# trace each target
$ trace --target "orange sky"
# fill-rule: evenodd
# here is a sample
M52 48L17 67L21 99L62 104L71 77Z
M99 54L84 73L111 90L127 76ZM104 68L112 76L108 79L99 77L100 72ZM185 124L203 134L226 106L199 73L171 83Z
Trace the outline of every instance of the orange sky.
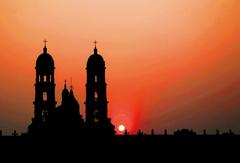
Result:
M240 0L168 0L124 0L120 1L106 0L35 0L1 0L0 5L0 73L1 77L0 84L0 127L4 133L10 133L14 129L20 132L25 132L33 114L35 68L35 60L42 51L44 38L48 40L48 50L55 60L56 92L58 104L60 104L60 96L65 78L69 81L72 76L75 94L81 106L81 113L85 113L84 99L85 101L86 62L93 49L93 40L99 40L98 48L106 62L106 77L108 85L107 91L108 95L110 116L116 126L122 123L132 132L139 128L147 132L154 128L160 133L166 128L172 131L178 128L191 128L197 131L201 131L205 128L212 133L216 129L225 130L230 129L240 133L240 21Z

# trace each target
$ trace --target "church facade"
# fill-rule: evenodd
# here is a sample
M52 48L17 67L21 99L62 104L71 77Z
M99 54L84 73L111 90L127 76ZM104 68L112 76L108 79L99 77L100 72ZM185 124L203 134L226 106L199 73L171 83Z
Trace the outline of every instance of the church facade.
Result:
M47 135L51 134L60 135L114 135L115 131L115 126L111 123L111 119L108 117L108 103L106 93L105 68L105 62L102 56L98 52L97 48L95 43L94 53L89 57L87 64L87 73L86 94L85 109L86 114L85 121L80 113L80 105L74 96L73 89L68 90L66 80L62 93L62 100L60 106L56 106L57 103L55 99L55 83L54 74L55 68L54 61L51 55L47 52L46 41L43 49L43 53L38 56L36 63L35 95L34 106L34 116L31 123L28 128L28 134L36 136L41 135Z

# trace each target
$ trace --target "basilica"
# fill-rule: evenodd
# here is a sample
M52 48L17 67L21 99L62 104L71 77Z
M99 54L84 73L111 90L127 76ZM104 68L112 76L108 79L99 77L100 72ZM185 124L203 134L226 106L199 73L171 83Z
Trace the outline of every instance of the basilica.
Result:
M34 116L31 123L28 128L28 134L37 136L40 135L114 135L115 131L115 128L108 116L108 102L106 94L105 68L105 62L102 56L98 52L95 41L95 46L93 54L89 58L87 62L86 100L85 102L86 108L85 112L86 114L85 121L80 113L80 105L74 96L73 88L67 89L66 80L62 92L62 100L60 106L56 106L57 103L55 99L55 78L54 74L55 68L54 61L51 55L47 52L46 41L43 49L43 53L39 55L36 61L35 95L34 106Z

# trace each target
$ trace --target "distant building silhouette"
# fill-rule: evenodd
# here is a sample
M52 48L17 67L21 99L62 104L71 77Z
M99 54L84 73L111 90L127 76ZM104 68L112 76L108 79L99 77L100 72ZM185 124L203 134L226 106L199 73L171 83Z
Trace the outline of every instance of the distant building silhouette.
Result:
M168 129L164 129L164 135L168 135L167 130Z
M126 136L129 134L127 130L128 129L125 129L124 134Z
M219 135L219 130L217 128L216 133L216 135Z
M155 135L154 129L151 130L151 135Z
M235 135L230 128L229 132L222 133L222 135L227 136L231 136Z
M144 135L144 133L139 129L137 133L137 135Z
M197 135L195 134L197 133L192 130L184 129L180 129L182 130L178 130L174 132L174 135L179 136L190 136Z
M206 130L205 128L203 131L203 135L207 135Z
M12 134L12 136L18 136L18 134L16 130L14 130Z

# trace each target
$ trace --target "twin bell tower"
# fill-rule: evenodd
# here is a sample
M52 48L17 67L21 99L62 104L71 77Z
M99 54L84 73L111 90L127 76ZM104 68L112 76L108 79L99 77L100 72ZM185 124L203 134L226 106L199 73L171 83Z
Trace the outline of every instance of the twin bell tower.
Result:
M53 58L48 52L46 44L47 41L44 41L43 53L38 56L36 63L35 93L34 108L34 116L31 123L28 128L28 134L36 136L45 135L70 135L72 134L81 136L82 135L106 135L110 136L115 134L115 128L108 116L108 102L106 93L105 66L105 62L102 56L98 52L95 41L95 46L93 54L88 58L86 70L87 70L87 74L85 110L86 116L84 121L80 113L80 106L75 97L72 88L69 92L65 83L62 94L62 104L56 108L55 91L55 85L56 87L54 76L55 67Z

